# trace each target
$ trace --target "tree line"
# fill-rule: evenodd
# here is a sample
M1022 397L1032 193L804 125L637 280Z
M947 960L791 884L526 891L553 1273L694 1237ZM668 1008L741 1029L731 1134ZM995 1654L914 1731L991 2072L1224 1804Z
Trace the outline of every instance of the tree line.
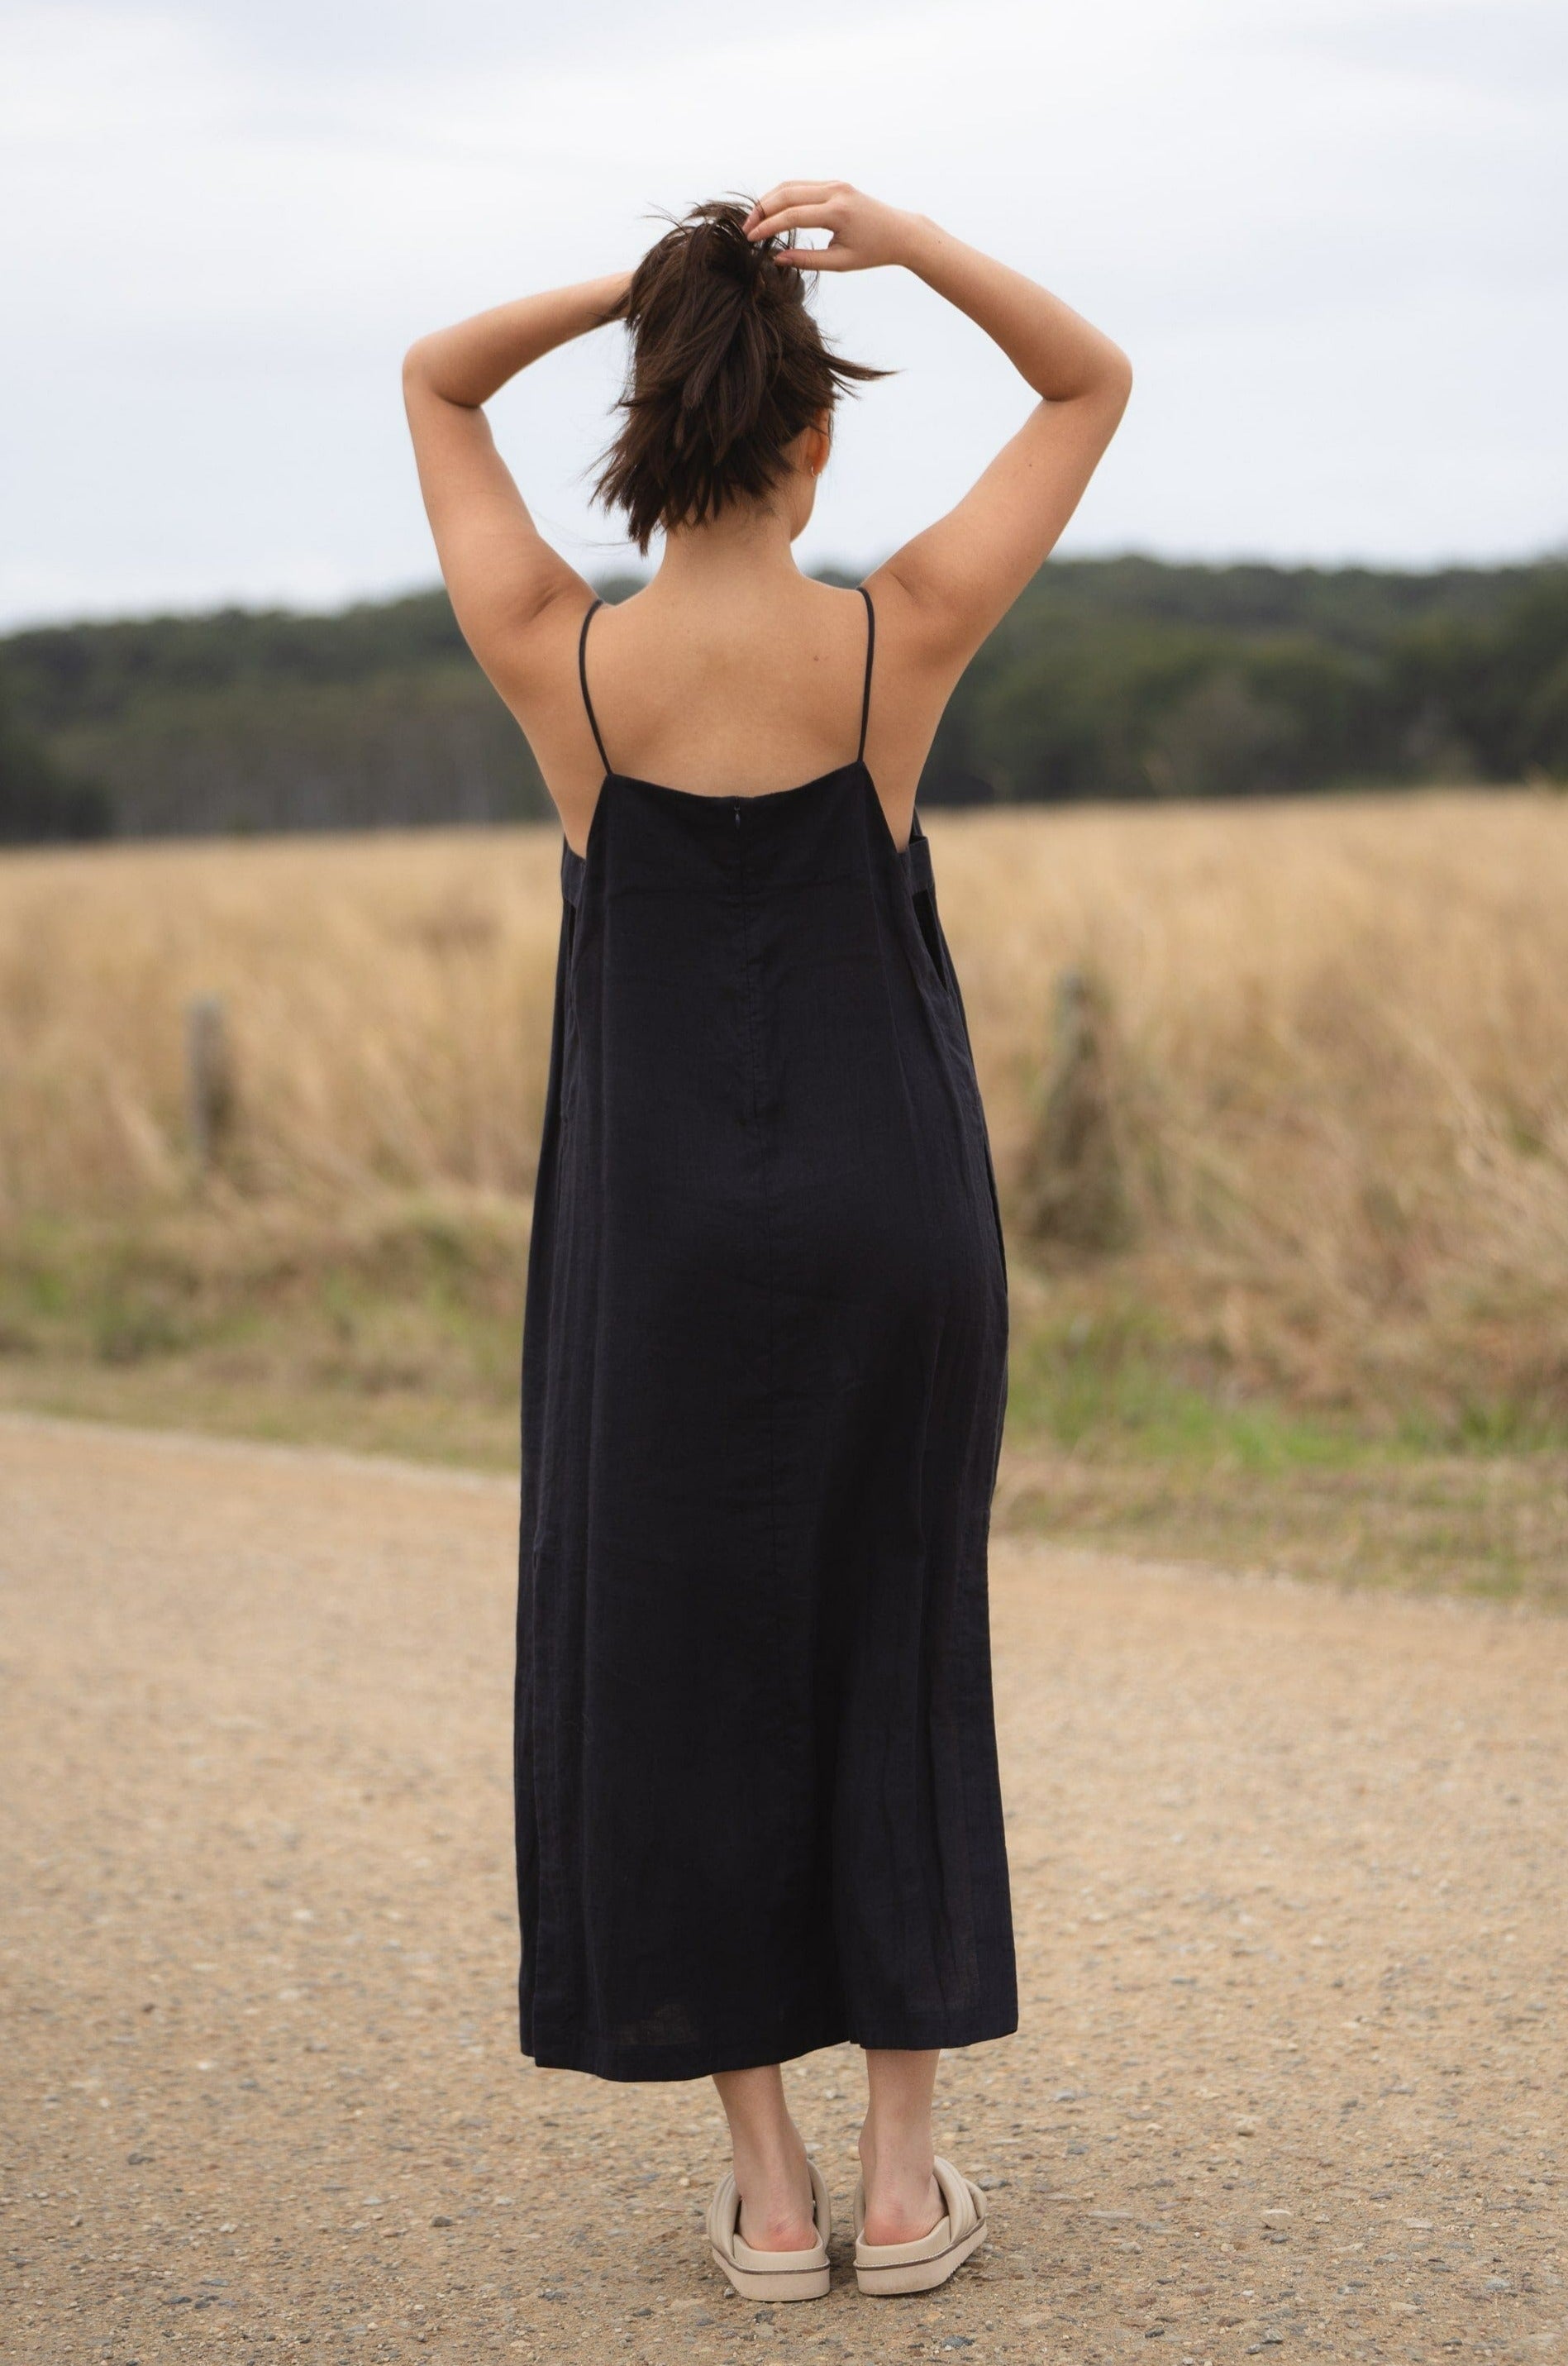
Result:
M924 805L1244 795L1388 783L1568 779L1568 562L1432 571L1183 566L1134 557L1049 563L971 663L944 716L919 786ZM468 656L442 591L322 614L244 611L33 628L0 641L0 839L32 839L354 828L547 817L552 809L525 741ZM638 579L617 576L598 588L624 597Z

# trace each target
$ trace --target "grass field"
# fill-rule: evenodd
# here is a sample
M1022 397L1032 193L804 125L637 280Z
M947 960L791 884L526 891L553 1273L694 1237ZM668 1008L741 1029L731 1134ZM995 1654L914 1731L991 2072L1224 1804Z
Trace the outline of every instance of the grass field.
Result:
M962 979L1009 1221L1015 1346L1004 1515L1154 1550L1282 1562L1326 1574L1556 1594L1568 1548L1568 798L1527 791L928 816L944 922ZM0 1400L16 1403L508 1464L514 1453L517 1335L558 919L558 833L528 826L509 830L39 851L0 860ZM1115 1177L1114 1248L1031 1234L1058 979L1085 973L1103 997L1101 1151ZM198 1176L189 1155L184 1063L187 1003L222 997L235 1075L233 1121L216 1169Z

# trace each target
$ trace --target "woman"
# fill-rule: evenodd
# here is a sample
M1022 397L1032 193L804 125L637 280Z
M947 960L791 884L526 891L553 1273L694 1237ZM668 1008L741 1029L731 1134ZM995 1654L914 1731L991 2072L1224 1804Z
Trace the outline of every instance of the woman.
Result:
M562 822L563 917L525 1312L515 1751L522 2048L538 2062L624 2080L715 2077L734 2146L706 2222L715 2260L746 2296L801 2300L828 2291L829 2196L786 2108L779 2064L849 2038L867 2052L854 2259L863 2290L917 2292L943 2282L986 2236L982 2194L933 2150L931 2114L939 2049L1006 2035L1018 2025L1012 1938L992 1712L985 1558L1006 1387L1006 1272L989 1144L915 794L924 757L964 667L1051 551L1119 422L1131 383L1125 356L1055 297L935 226L839 183L789 182L751 206L699 206L627 273L516 301L417 342L404 364L407 408L439 561L465 637L528 739ZM805 275L901 265L987 332L1041 400L964 497L851 591L811 580L795 564L844 387L883 375L830 355L805 302ZM649 585L611 609L542 537L493 446L481 406L518 372L569 339L623 320L631 332L630 378L598 490L663 558Z

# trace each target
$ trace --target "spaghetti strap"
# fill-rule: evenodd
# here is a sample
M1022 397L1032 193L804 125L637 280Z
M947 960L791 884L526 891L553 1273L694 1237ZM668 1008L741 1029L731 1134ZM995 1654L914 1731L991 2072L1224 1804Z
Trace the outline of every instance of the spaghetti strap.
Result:
M581 693L585 709L605 774L609 775L613 770L610 763L589 693L586 668L586 648L589 625L593 614L603 603L602 599L595 597L584 614L579 645L579 672Z
M867 643L859 743L855 762L863 764L869 715L875 627L874 610L871 596L863 583L858 588L865 603L867 614Z

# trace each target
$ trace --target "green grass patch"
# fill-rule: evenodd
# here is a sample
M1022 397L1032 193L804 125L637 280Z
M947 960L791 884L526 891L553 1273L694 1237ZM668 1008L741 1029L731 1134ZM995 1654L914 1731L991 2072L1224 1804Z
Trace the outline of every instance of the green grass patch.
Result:
M1082 1454L1121 1453L1266 1471L1309 1466L1335 1467L1357 1460L1371 1446L1348 1422L1331 1423L1298 1413L1281 1402L1243 1394L1233 1375L1202 1365L1155 1307L1113 1298L1096 1309L1078 1306L1013 1333L1007 1435L1013 1445L1046 1443Z
M462 1458L467 1436L479 1460L492 1460L514 1435L527 1236L526 1210L500 1201L462 1207L402 1199L345 1215L274 1217L265 1211L174 1211L163 1224L136 1228L35 1221L0 1242L0 1395L12 1403L160 1424L166 1420L308 1442L366 1444L389 1437L399 1451L415 1449L425 1433Z

